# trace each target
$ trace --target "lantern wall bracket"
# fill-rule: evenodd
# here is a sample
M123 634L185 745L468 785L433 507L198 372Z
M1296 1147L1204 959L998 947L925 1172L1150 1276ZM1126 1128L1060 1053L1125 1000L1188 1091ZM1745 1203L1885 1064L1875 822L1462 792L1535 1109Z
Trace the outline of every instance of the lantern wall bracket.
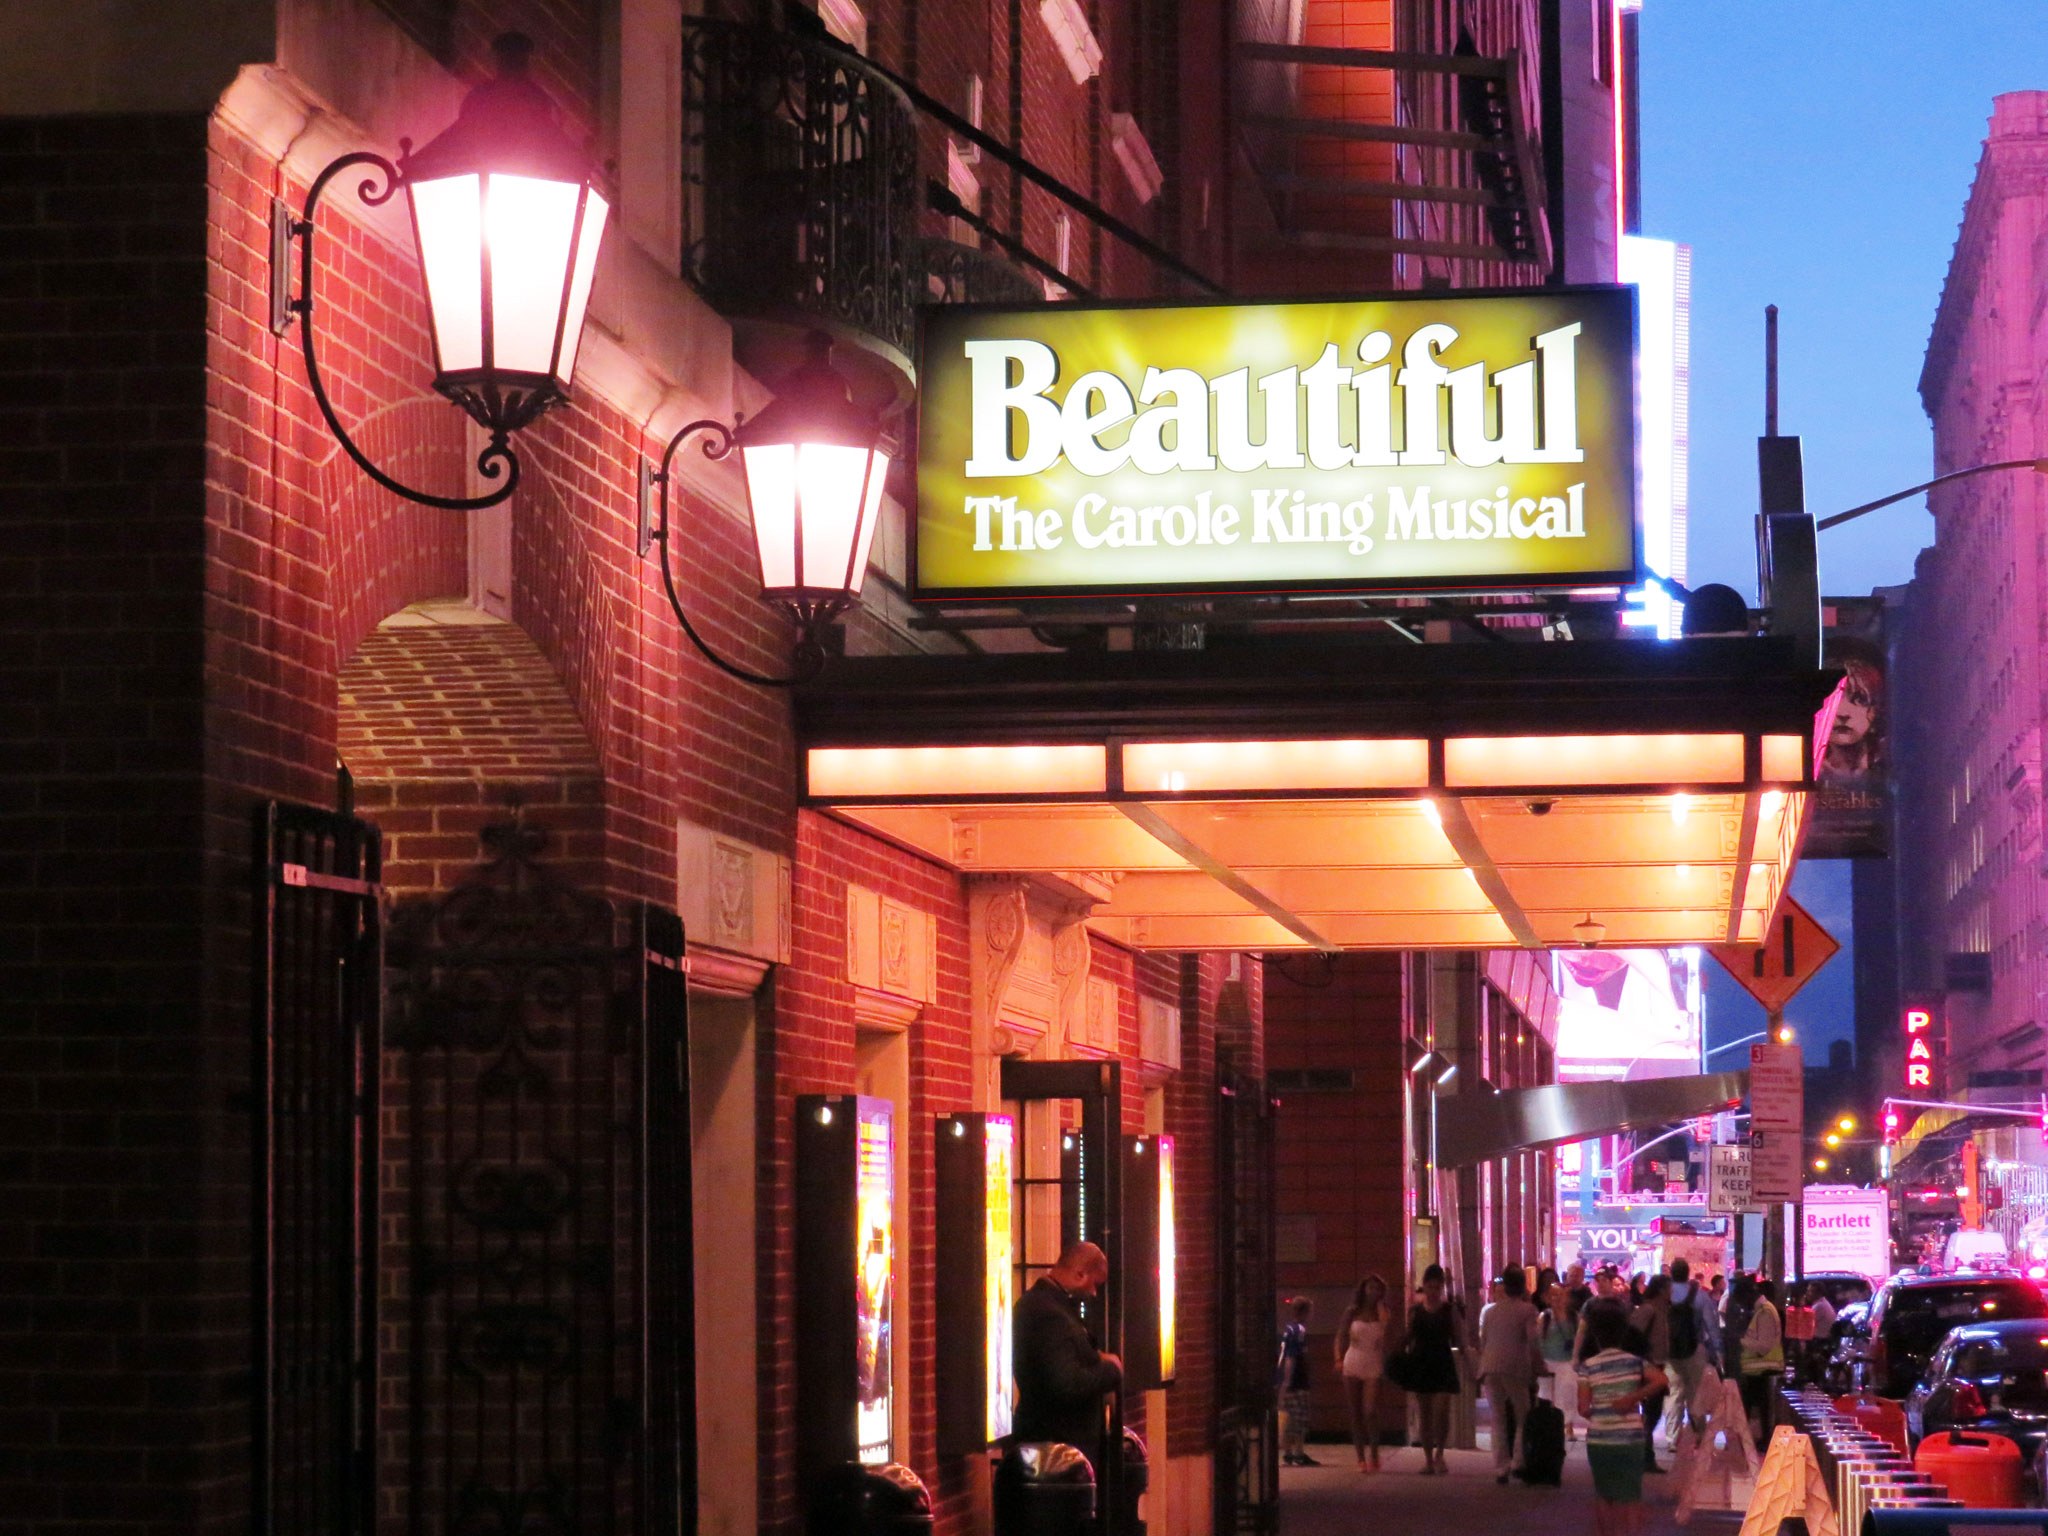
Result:
M659 545L659 561L665 595L684 634L707 660L727 675L758 686L784 688L800 686L816 678L828 657L819 635L838 609L824 605L803 613L791 673L781 676L758 673L728 660L711 647L690 620L679 599L670 564L669 484L672 464L679 450L693 435L704 434L702 452L709 461L721 461L733 451L735 429L709 417L686 424L668 442L657 469L641 459L638 484L639 554L644 558L652 546Z
M356 465L382 488L414 503L454 511L484 510L504 503L518 487L522 468L503 428L494 428L476 460L476 473L485 480L503 482L476 497L451 497L421 491L404 484L373 463L342 424L327 393L316 353L314 289L316 210L330 182L343 173L360 166L365 174L355 190L364 205L375 209L391 199L404 183L401 167L375 152L355 151L335 159L313 180L301 215L294 216L283 199L272 199L270 294L272 331L281 336L297 319L310 391L330 431ZM292 293L292 245L297 244L298 290ZM410 152L410 141L401 141L402 152Z

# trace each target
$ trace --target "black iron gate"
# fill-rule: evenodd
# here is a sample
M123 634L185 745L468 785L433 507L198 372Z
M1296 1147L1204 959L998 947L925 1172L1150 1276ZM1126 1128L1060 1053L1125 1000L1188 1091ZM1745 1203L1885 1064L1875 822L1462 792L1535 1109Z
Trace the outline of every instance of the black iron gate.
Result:
M561 882L540 859L545 833L511 818L483 832L485 861L452 893L396 907L389 937L384 1178L392 1195L381 1226L382 1268L396 1277L386 1315L381 1439L388 1469L378 1480L394 1525L421 1536L589 1536L688 1529L695 1515L689 1140L682 926L671 914L626 908Z
M1227 1065L1219 1070L1217 1121L1218 1358L1216 1368L1218 1403L1214 1480L1215 1504L1213 1528L1217 1535L1270 1536L1278 1527L1277 1407L1272 1364L1277 1333L1274 1248L1273 1101L1258 1078L1233 1072Z
M375 828L346 816L273 802L259 808L255 826L252 1020L253 1170L252 1528L260 1536L355 1536L368 1528L373 1505L370 1437L374 1411L375 1266L366 1260L374 1232L375 1100L381 967L380 840Z
M682 923L669 911L614 903L564 885L537 860L545 835L515 819L484 831L485 862L454 892L398 905L381 925L377 830L334 813L270 804L258 816L256 867L254 1531L265 1536L364 1536L375 1530L433 1536L689 1535L697 1517L686 966Z

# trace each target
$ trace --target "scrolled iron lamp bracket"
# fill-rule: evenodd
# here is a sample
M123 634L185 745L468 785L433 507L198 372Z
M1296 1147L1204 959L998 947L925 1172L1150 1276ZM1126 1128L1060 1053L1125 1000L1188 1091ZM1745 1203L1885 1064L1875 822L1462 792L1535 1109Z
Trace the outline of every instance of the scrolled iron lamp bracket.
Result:
M659 563L665 595L683 633L707 660L730 677L759 686L782 688L798 687L817 678L829 657L819 635L838 610L836 606L822 606L802 616L790 674L779 676L762 674L739 665L719 654L693 625L681 603L672 572L670 557L669 487L673 462L680 449L694 436L703 434L702 453L711 462L722 461L733 452L738 421L732 427L707 417L684 425L668 442L656 469L642 459L639 490L640 516L639 552L643 558L652 546L659 546Z
M509 443L509 428L491 428L488 442L476 458L476 472L486 481L503 481L478 497L452 497L422 491L402 483L372 461L342 423L328 395L318 359L315 336L316 212L328 185L345 172L361 166L366 174L355 190L366 207L381 207L400 191L405 181L401 166L372 151L357 151L342 155L326 167L310 185L302 214L295 216L281 199L272 200L272 330L281 335L297 320L310 391L330 431L354 463L377 484L401 497L424 505L454 511L484 510L502 504L518 489L522 465ZM297 245L297 290L290 292L290 248ZM401 140L401 155L410 152L410 140Z

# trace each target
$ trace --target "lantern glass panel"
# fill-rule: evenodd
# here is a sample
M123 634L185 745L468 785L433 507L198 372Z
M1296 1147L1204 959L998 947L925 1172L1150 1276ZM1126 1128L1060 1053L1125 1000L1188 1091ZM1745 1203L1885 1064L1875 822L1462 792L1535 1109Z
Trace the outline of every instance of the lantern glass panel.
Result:
M796 538L797 464L798 448L787 443L743 448L743 458L763 585L768 590L790 589L796 585Z
M879 521L880 506L889 466L889 457L876 449L872 455L873 462L868 474L866 496L857 550L851 573L850 591L857 596L861 590L869 563L871 547Z
M490 177L486 200L485 227L491 271L491 320L496 370L549 376L555 372L556 347L570 275L572 242L581 187L577 184L496 173Z
M585 194L583 223L578 239L573 277L564 314L565 325L561 359L557 375L565 389L572 379L580 345L584 317L594 278L595 267L608 215L608 203L593 190Z
M869 451L863 448L832 444L804 444L799 450L797 460L798 493L801 499L803 546L802 583L808 588L858 591L860 574L851 563L860 539L869 478Z
M479 254L482 246L481 179L476 175L464 175L408 184L440 373L462 373L483 367L482 275Z

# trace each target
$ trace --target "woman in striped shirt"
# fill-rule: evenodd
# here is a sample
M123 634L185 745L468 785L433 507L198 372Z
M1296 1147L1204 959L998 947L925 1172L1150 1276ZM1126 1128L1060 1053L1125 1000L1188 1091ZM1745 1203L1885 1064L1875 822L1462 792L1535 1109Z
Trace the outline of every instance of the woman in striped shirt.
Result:
M1639 1528L1648 1431L1641 1412L1643 1403L1669 1387L1665 1372L1628 1350L1628 1308L1619 1299L1603 1297L1589 1303L1583 1311L1588 1351L1577 1367L1580 1414L1587 1420L1588 1458L1596 1490L1595 1536L1634 1536Z

